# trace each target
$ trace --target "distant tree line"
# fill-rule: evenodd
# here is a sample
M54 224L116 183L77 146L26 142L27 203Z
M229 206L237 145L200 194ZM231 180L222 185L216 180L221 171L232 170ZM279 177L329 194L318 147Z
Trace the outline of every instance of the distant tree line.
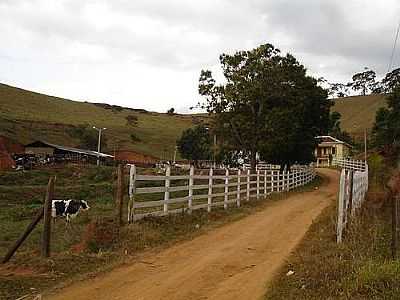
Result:
M345 83L331 83L327 82L324 78L320 78L319 81L320 83L328 85L328 89L330 97L345 97L350 95L352 90L359 93L361 95L366 96L364 95L374 94L391 93L396 85L400 80L400 68L395 69L392 71L387 73L381 80L377 80L375 71L366 67L363 71L357 73L352 76L352 81Z

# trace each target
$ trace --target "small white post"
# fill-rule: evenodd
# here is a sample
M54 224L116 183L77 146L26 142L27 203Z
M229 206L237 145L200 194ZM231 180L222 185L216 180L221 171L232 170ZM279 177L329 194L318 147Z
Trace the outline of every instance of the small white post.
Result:
M135 201L134 197L136 189L136 166L134 165L130 165L129 188L129 194L128 213L128 223L131 223L134 219L134 201Z
M166 214L168 211L168 203L170 195L169 189L170 185L170 173L171 169L169 165L166 168L166 172L165 177L166 175L165 181L165 185L164 202L163 209Z
M238 170L237 177L238 175L237 184L237 207L240 207L240 198L241 194L240 196L241 188L241 171L239 168Z
M267 170L264 170L264 196L266 196L267 192Z
M194 175L194 166L190 166L189 180L188 193L188 211L190 215L192 213L193 197L193 193Z
M260 172L261 171L257 170L257 189L256 198L259 199L260 193Z
M210 212L211 212L212 200L212 193L213 177L213 170L214 169L210 168L209 173L209 177L208 194L208 202L207 211Z
M275 171L273 170L271 170L271 193L275 192L274 191L274 175Z
M224 199L224 209L227 209L228 207L228 200L229 184L229 171L230 170L226 169L225 178L225 182Z
M246 197L246 201L249 201L250 199L250 172L251 172L249 168L247 171L247 182Z

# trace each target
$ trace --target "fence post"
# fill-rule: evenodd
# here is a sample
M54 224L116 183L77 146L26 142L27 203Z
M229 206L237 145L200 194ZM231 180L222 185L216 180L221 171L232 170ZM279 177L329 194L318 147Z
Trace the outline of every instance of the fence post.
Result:
M207 211L210 212L211 212L212 200L212 194L213 178L213 170L214 169L210 168L209 172L209 176L208 193L208 202Z
M116 209L115 214L116 222L118 226L122 226L123 221L122 218L123 197L123 168L121 164L119 164L117 170L117 175L116 204Z
M42 235L41 256L45 258L49 257L50 255L50 250L51 228L51 217L52 203L54 191L54 177L50 177L47 188L44 206L43 210L44 222Z
M229 196L228 198L229 188L229 171L230 170L226 169L225 178L225 182L224 199L224 209L227 209L228 207L228 202Z
M38 212L35 217L32 221L28 226L24 232L20 237L14 244L6 254L1 262L4 263L8 262L17 250L22 244L43 217L44 211L44 207L38 211Z
M128 223L130 223L134 221L134 203L135 199L134 198L136 190L136 166L134 165L130 165L130 172L129 179L130 177L129 186L129 194L128 213Z
M241 189L241 171L239 168L238 170L237 177L238 175L237 184L237 207L240 207L240 203Z
M257 170L257 189L256 198L259 199L260 191L260 172L261 171Z
M342 169L340 180L339 194L338 201L338 207L337 234L337 243L341 243L342 241L343 223L343 219L344 215L343 212L344 208L345 186L345 179L346 175L345 173L345 169Z
M194 166L190 166L189 180L188 193L188 211L190 215L192 212L193 197L193 193L194 175Z
M246 180L247 178L246 193L246 201L249 201L250 199L250 179L251 171L249 168L247 171L247 175Z
M166 170L166 172L165 177L166 175L165 182L165 187L164 198L164 202L163 209L164 213L168 213L168 203L170 195L169 189L170 187L170 175L171 169L169 165L167 165Z
M274 175L275 171L273 170L271 170L271 193L275 192L274 191Z
M264 196L266 196L267 192L267 170L264 170Z
M355 171L351 170L349 172L349 209L351 213L352 217L353 216L355 211L355 207L353 203L353 197L354 197L353 193L354 187L353 189L354 181L354 172Z

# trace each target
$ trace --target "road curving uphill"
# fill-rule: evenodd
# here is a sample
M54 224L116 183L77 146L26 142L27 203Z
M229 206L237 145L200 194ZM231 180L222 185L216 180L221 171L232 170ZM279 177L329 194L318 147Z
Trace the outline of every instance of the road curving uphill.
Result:
M208 232L192 240L183 242L157 253L150 251L143 254L137 261L92 279L73 284L61 290L56 294L44 296L44 299L58 300L63 299L122 299L141 299L145 300L166 299L261 299L265 294L269 282L277 270L300 241L314 220L321 212L326 207L336 199L339 175L336 170L324 169L318 172L328 179L319 189L310 192L296 193L286 199L274 202L263 210L237 221Z

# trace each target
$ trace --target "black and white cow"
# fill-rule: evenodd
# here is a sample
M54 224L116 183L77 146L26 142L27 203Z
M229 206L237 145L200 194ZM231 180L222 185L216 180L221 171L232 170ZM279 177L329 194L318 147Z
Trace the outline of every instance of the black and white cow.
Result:
M74 218L78 215L80 210L87 210L90 208L86 200L79 200L69 199L67 200L52 200L52 216L53 218L60 217L66 217L66 221L70 223L70 219Z

